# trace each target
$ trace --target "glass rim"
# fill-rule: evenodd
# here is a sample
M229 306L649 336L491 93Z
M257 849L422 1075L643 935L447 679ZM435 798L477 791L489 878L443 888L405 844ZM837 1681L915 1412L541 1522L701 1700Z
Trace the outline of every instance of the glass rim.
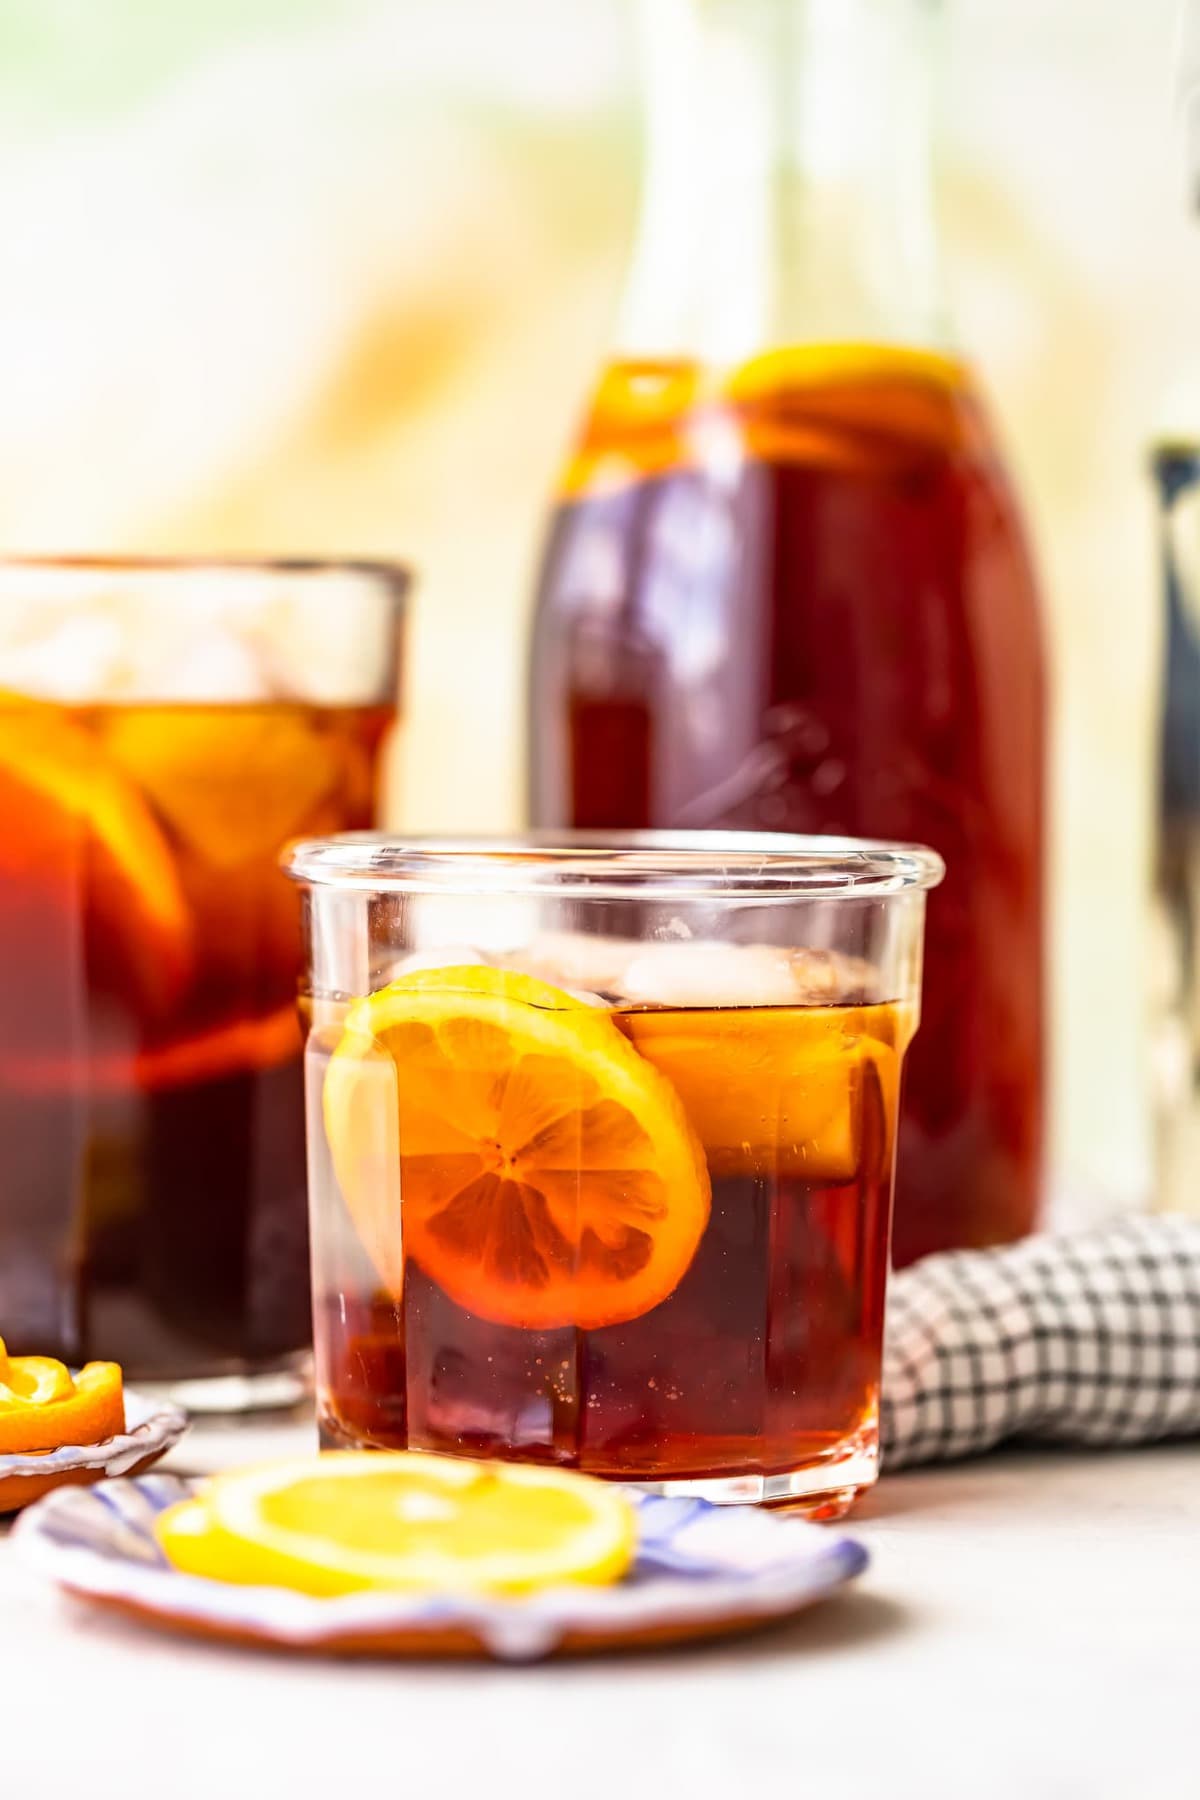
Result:
M640 831L533 831L511 836L400 836L378 831L361 831L295 841L281 855L282 866L291 879L310 887L389 892L470 894L478 892L602 899L698 899L742 901L885 898L907 892L924 892L940 884L946 870L941 856L924 846L877 840L768 833Z
M272 576L301 581L332 576L348 576L389 589L395 605L404 606L414 578L412 565L397 560L355 556L245 555L98 552L34 553L0 553L0 577L22 571L119 577L133 581L145 576L161 581L176 576Z

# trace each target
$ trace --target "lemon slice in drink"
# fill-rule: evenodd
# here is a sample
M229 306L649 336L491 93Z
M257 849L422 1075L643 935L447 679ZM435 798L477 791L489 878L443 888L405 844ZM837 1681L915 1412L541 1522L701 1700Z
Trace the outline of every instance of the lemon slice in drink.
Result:
M347 1452L291 1461L216 1476L200 1497L166 1510L155 1523L155 1534L167 1559L180 1571L234 1584L273 1585L325 1597L375 1590L516 1595L563 1584L608 1584L620 1578L632 1561L636 1539L635 1512L619 1490L567 1471L393 1452Z
M171 849L140 793L109 760L90 733L49 707L5 705L0 710L0 816L5 824L0 850L0 877L10 906L27 893L30 905L78 913L82 901L89 966L98 982L112 982L151 1018L168 1011L190 976L194 952L193 926Z
M398 1295L407 1254L461 1307L493 1322L534 1330L569 1325L591 1329L640 1317L673 1293L692 1261L709 1218L710 1182L700 1143L671 1083L632 1047L607 1014L534 977L489 967L471 966L407 975L352 1006L326 1072L322 1109L333 1165L350 1214L385 1286Z

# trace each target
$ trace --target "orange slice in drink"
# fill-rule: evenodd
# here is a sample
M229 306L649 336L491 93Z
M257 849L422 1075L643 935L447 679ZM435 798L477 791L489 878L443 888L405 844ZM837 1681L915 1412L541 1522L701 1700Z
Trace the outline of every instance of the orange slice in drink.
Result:
M638 1318L671 1294L690 1265L708 1220L711 1192L702 1152L674 1089L624 1039L609 1016L534 978L491 968L472 967L408 975L352 1006L327 1070L322 1109L335 1172L355 1225L386 1287L398 1296L406 1252L461 1307L489 1321L526 1328L593 1328Z
M191 922L173 857L160 829L136 789L107 760L95 739L49 706L25 705L0 710L0 871L8 888L8 906L29 895L46 907L78 907L97 983L114 986L151 1015L169 1006L187 979L191 957Z
M9 1357L0 1340L0 1453L29 1453L100 1442L125 1430L122 1374L118 1364L90 1363L73 1377L63 1364L47 1357Z
M632 1562L636 1540L635 1512L619 1490L571 1472L405 1453L372 1452L331 1454L217 1475L199 1497L166 1510L155 1523L155 1535L168 1560L183 1572L232 1583L275 1585L323 1597L375 1590L520 1594L565 1583L599 1585L616 1581Z

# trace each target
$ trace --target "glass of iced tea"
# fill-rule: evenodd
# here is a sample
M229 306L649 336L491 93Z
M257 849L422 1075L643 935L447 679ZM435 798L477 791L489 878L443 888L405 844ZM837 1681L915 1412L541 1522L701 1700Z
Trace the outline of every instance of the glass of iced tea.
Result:
M654 1489L727 1501L792 1502L821 1517L835 1516L876 1476L878 1392L901 1063L917 1023L925 896L943 873L939 858L920 848L781 836L579 833L504 843L399 843L365 833L297 845L288 866L303 887L312 976L306 1065L318 1420L326 1445L406 1447L558 1463Z
M394 719L405 575L391 565L95 561L0 561L0 1329L9 1345L80 1362L93 1357L119 1359L132 1379L168 1382L193 1405L229 1408L294 1398L310 1341L298 977L302 965L299 898L277 867L288 838L374 824L383 748Z

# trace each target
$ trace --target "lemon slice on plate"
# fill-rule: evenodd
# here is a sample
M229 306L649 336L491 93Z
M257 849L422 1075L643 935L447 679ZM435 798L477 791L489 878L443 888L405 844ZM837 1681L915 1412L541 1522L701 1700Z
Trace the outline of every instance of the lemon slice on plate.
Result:
M517 1595L564 1584L607 1584L619 1579L633 1560L637 1532L633 1508L619 1490L567 1471L398 1452L346 1452L277 1463L216 1476L199 1497L167 1509L154 1523L155 1536L168 1561L181 1572L235 1584L277 1586L324 1597L374 1590Z

